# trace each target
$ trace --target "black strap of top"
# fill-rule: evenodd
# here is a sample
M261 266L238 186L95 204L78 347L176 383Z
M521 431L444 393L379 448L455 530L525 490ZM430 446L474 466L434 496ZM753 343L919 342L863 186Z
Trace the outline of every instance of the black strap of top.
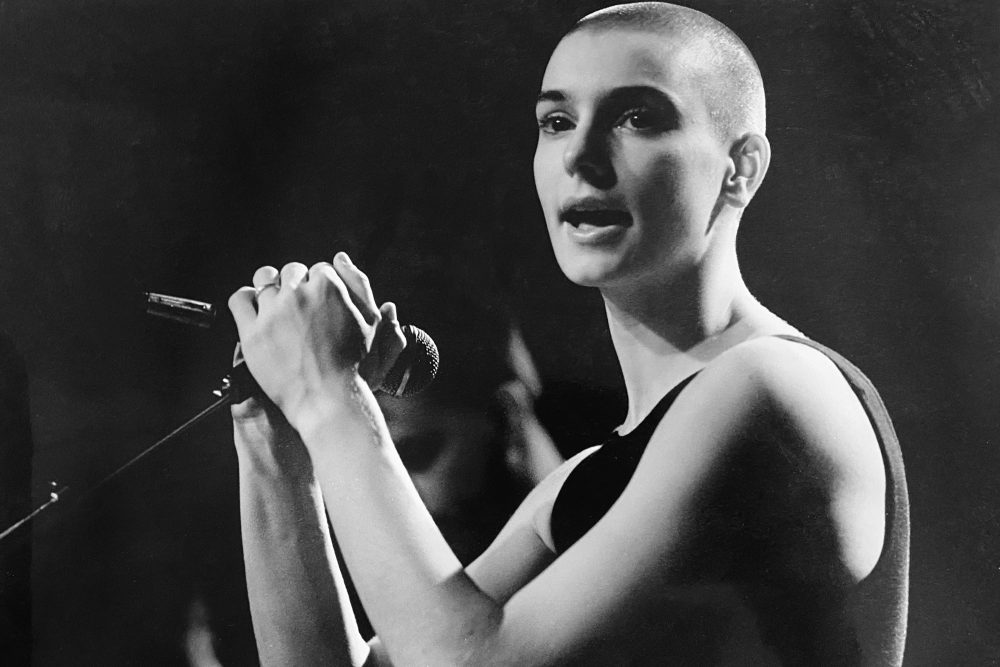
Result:
M612 433L611 438L643 438L648 440L667 412L683 389L697 376L700 371L696 371L679 382L664 395L638 425L626 434Z
M627 486L652 435L664 416L681 392L697 374L696 372L675 385L654 407L639 425L626 434L611 433L601 446L578 464L564 482L554 502L550 522L552 538L558 553L562 553L592 527L611 507Z

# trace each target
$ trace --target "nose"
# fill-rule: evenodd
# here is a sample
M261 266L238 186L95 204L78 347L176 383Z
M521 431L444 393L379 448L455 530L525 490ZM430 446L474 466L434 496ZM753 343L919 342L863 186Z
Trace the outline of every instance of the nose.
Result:
M615 185L615 174L611 160L608 136L592 123L578 125L573 132L566 146L563 156L564 167L569 175L578 176L594 187L601 189L607 189Z

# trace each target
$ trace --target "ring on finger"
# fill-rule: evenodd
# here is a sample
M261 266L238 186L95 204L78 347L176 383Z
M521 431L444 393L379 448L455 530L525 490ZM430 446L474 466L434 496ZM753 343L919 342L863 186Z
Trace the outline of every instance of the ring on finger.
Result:
M255 288L255 298L259 298L259 297L264 290L271 288L279 289L279 282L275 281L274 282L270 282Z

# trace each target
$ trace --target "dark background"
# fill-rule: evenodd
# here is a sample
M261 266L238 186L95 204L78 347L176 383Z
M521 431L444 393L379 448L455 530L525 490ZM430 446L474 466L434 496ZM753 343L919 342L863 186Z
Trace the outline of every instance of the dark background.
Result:
M5 0L0 8L0 323L27 360L35 440L34 487L40 500L50 479L83 488L204 405L225 370L235 335L224 323L210 332L145 317L140 294L147 289L221 303L259 264L322 260L345 248L372 274L378 297L426 314L428 302L451 313L411 317L437 336L431 323L483 312L517 319L549 386L618 390L620 385L598 294L569 285L553 262L531 183L533 99L548 54L562 30L601 2L418 2ZM879 385L904 444L913 513L911 612L907 654L908 664L996 664L1000 653L997 409L1000 404L1000 195L997 96L999 14L993 1L768 1L694 4L735 28L758 58L767 85L773 164L765 186L744 218L741 249L746 279L759 298L805 332L850 356ZM234 458L224 415L104 488L84 506L38 522L33 536L36 664L182 664L180 638L190 599L205 600L227 665L253 660L239 549ZM570 418L554 410L553 429Z

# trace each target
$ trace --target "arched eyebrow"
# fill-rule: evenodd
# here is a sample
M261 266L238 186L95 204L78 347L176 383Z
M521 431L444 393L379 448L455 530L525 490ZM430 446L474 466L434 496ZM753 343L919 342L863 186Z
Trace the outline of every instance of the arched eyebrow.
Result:
M561 91L557 90L542 90L538 95L536 99L536 104L543 102L564 102L568 97Z
M613 88L604 96L606 101L611 103L620 102L631 103L637 101L650 101L666 111L670 111L679 116L681 109L674 96L663 89L654 86L636 85Z

